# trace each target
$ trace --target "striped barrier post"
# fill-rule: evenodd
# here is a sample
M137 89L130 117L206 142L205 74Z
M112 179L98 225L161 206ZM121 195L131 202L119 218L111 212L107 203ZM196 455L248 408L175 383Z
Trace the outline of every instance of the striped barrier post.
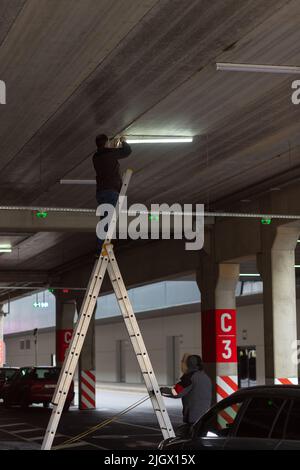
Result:
M228 397L238 390L237 361L236 332L236 309L215 309L202 312L202 346L203 360L210 369L215 373L216 393L216 401L218 402ZM234 406L229 406L226 410L222 410L218 415L218 424L221 429L225 429L227 425L233 422L237 411Z
M293 377L291 378L275 378L275 384L278 385L298 385L298 379L297 377Z
M230 396L230 395L238 390L238 378L235 374L231 376L217 376L216 381L216 388L217 402L218 402ZM235 417L237 413L238 409L237 405L228 406L225 410L221 410L218 414L218 424L220 429L224 429L234 422Z
M217 400L218 402L225 398L226 398L238 390L238 378L235 374L234 376L218 376L216 380L216 388Z
M95 371L89 370L81 370L80 379L80 402L79 406L81 410L94 409L96 408L96 386Z

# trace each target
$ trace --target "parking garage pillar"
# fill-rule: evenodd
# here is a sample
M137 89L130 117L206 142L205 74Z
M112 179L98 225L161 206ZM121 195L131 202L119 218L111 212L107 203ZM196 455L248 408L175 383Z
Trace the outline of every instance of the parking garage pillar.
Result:
M79 408L83 410L96 409L96 380L95 357L95 309L90 323L80 357L79 362L79 370L78 374L79 388ZM82 296L76 296L77 311L79 313L83 300Z
M220 263L216 263L212 256L202 252L200 266L197 273L197 280L201 295L202 351L202 356L205 367L212 380L214 388L216 401L219 401L237 390L238 386L236 335L236 306L235 293L239 275L239 264Z
M56 365L61 366L63 362L65 357L66 351L69 345L71 339L74 326L74 319L76 311L76 305L75 301L68 296L60 292L55 293L56 301Z
M294 223L278 226L272 224L261 227L262 252L257 255L258 267L263 280L264 329L265 361L265 370L266 384L298 383L297 346L296 297L295 268L295 249L300 231L299 223Z

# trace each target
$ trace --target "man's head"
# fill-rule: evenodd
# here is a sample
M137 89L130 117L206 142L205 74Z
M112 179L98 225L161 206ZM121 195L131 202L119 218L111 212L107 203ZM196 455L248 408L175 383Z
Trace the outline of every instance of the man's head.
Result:
M98 134L100 135L97 135L95 140L97 148L100 149L105 147L108 141L108 139L107 135L103 134Z
M187 373L192 370L203 370L203 365L202 358L198 355L193 355L186 353L185 353L182 358L181 363L181 369L183 374Z
M199 370L203 370L203 365L202 358L198 355L190 355L187 359L186 363L189 370L193 370L197 369Z

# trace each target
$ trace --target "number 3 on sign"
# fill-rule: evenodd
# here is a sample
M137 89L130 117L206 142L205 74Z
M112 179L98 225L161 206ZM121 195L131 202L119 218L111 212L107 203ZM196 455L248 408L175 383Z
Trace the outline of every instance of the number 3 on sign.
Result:
M222 352L222 357L227 360L231 358L232 356L231 340L230 339L228 340L222 340L222 344L224 345L224 352Z

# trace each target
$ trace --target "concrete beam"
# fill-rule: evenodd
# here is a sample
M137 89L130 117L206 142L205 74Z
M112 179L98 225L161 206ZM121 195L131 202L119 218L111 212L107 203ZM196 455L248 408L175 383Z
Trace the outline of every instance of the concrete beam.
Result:
M49 275L46 271L42 271L14 270L0 270L0 282L9 283L17 283L21 282L32 283L34 282L39 283L47 283L50 279Z
M9 232L45 232L95 232L96 226L99 220L93 213L60 212L48 212L48 216L45 218L39 218L35 215L37 211L21 210L0 210L0 230L2 233Z
M176 277L183 274L194 273L198 265L199 255L199 251L185 251L184 240L157 240L142 244L134 243L129 247L120 248L116 247L116 255L126 286L130 288L149 283ZM94 260L90 258L86 262L82 259L76 268L73 262L71 269L66 264L64 271L60 268L59 273L61 276L61 285L76 286L86 286L90 276ZM101 292L111 292L112 288L109 279L105 278ZM58 271L53 271L53 275L57 275Z

